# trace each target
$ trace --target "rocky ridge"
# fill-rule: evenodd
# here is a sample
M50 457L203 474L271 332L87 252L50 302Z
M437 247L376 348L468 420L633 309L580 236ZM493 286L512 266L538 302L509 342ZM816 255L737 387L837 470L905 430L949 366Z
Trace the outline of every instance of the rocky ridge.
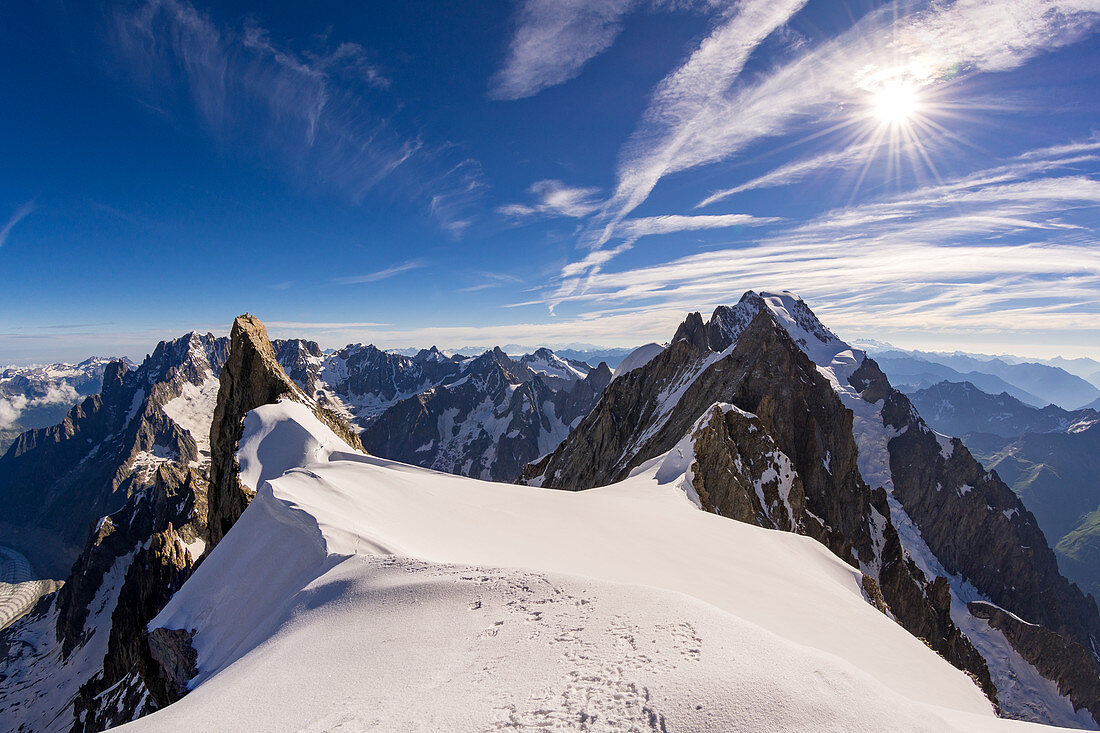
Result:
M765 526L779 526L749 482L733 468L746 444L754 454L765 446L745 428L735 433L737 421L756 419L793 468L806 503L790 528L817 538L843 559L864 570L868 597L957 666L970 672L1009 715L1034 716L1033 701L1013 698L1013 680L1022 675L1058 680L1059 674L1027 664L1008 636L984 628L966 609L966 602L981 599L1001 605L1071 642L1090 649L1098 618L1095 604L1058 574L1054 558L1034 520L1006 486L975 463L963 446L934 434L871 361L836 338L796 296L748 292L735 307L718 307L709 322L692 313L679 328L671 345L643 366L616 379L590 414L554 453L525 470L522 482L573 490L608 484L690 439L694 491L707 509ZM1094 701L1076 684L1069 693L1074 708L1092 710ZM738 412L731 427L718 420L715 403L732 405Z
M372 421L361 434L368 452L437 470L489 480L515 481L526 464L551 451L589 411L612 378L605 363L594 369L558 360L546 348L515 361L498 348L463 363L456 377L401 401Z
M212 341L192 336L162 345L130 378L119 368L108 374L126 385L133 381L148 386L149 404L130 417L140 415L138 435L175 436L179 441L152 453L153 461L131 461L126 480L131 490L124 504L97 522L61 591L42 600L35 609L0 635L0 645L8 651L0 665L0 720L19 720L31 730L99 731L126 722L171 703L186 692L186 681L195 668L186 632L147 634L146 628L244 507L251 490L238 482L235 455L243 415L261 400L293 399L308 404L316 415L353 445L359 445L353 432L303 393L279 367L261 322L247 315L236 320L231 338ZM96 404L114 406L111 380ZM208 404L213 385L218 387L218 407ZM210 474L219 478L215 492L207 481ZM156 431L162 419L172 430Z
M288 377L278 360L263 324L253 316L245 314L235 319L230 336L231 347L228 359L221 373L218 397L211 426L210 442L212 458L206 524L209 543L216 545L248 505L257 487L247 487L240 482L236 454L237 444L242 434L244 416L254 408L283 399L298 401L310 406L318 418L351 446L363 449L357 434L330 410L319 403Z

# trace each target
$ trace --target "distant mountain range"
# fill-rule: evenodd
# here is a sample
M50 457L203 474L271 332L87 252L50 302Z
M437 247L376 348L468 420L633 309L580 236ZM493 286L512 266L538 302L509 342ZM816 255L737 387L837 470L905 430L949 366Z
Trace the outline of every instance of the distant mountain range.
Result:
M710 707L749 675L758 689L806 702L789 675L804 669L820 690L807 709L836 706L836 684L858 686L851 700L906 699L909 719L887 704L872 727L911 729L916 715L939 731L939 712L947 699L998 727L991 703L1007 717L1089 727L1100 721L1100 609L1070 580L1094 559L1100 502L1091 500L1096 412L1031 407L1008 394L986 395L973 384L936 384L908 395L895 388L875 360L838 338L795 294L748 292L734 305L688 315L667 344L646 344L625 355L618 370L544 349L449 355L434 347L403 355L360 343L329 351L303 339L271 341L255 316L238 316L229 338L193 333L162 343L141 364L107 363L98 393L83 398L55 425L23 432L0 458L0 537L18 553L4 552L4 574L25 556L62 586L19 572L18 594L0 587L0 618L16 620L0 633L0 730L100 730L141 718L150 730L175 717L177 729L248 728L242 709L287 720L326 695L341 697L459 677L489 702L511 695L508 709L474 710L487 730L552 720L570 727L625 701L609 729L660 730L668 709L636 676L645 669L692 692L684 729L737 728L737 708ZM521 650L551 702L520 697L498 675ZM260 704L243 692L286 676L327 681L306 691L287 684ZM409 713L380 709L378 727L400 730ZM760 680L780 645L795 662ZM642 608L662 643L640 636L635 614ZM358 671L335 694L326 687L336 669ZM468 713L440 710L443 729L460 728ZM968 429L966 441L936 433L929 425ZM211 723L204 699L228 715ZM868 722L846 702L852 728ZM364 658L378 683L361 684ZM731 648L732 629L748 644Z
M1090 408L1068 412L1052 405L1039 409L1025 404L1007 394L993 395L983 392L970 383L943 382L908 395L916 408L937 431L961 438L987 468L992 469L1021 497L1055 548L1063 572L1095 596L1100 598L1100 411Z
M71 407L85 397L100 392L104 368L113 359L102 357L92 357L78 364L57 363L44 366L0 367L0 454L21 433L30 429L47 427L59 423Z
M1032 362L1010 362L1002 358L981 358L969 354L908 351L880 347L869 351L897 387L908 394L944 381L960 383L967 382L990 394L1006 393L1029 405L1041 407L1051 404L1070 410L1080 408L1100 400L1100 387L1077 375L1057 366ZM1075 367L1081 366L1080 362L1089 360L1077 360Z

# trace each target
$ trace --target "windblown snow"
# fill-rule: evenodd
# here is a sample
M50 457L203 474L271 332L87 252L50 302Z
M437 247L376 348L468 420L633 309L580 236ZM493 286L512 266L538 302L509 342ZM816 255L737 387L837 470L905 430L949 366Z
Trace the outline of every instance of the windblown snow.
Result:
M238 454L244 482L259 489L253 504L150 626L193 630L199 672L184 700L124 727L128 730L500 730L520 728L619 730L687 730L1002 731L1034 727L998 718L973 682L864 600L860 573L806 537L751 526L699 511L681 489L683 456L671 455L613 486L576 493L490 483L417 468L353 452L301 405L287 401L250 412Z

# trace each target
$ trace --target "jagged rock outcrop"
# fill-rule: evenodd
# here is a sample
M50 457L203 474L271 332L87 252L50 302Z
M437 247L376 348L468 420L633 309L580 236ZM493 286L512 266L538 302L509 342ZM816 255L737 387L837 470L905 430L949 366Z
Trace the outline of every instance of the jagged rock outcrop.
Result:
M206 494L206 480L192 469L169 464L158 467L153 485L135 497L115 515L104 520L94 538L78 560L63 593L59 593L57 631L64 655L69 655L88 638L85 623L94 599L103 593L105 575L125 566L110 622L108 642L102 670L82 685L74 702L75 730L100 731L151 712L178 699L181 691L164 679L159 662L152 657L145 628L192 573L201 554L200 528L194 524L196 498Z
M975 617L986 620L994 628L1002 632L1017 652L1047 678L1056 682L1060 693L1068 697L1077 709L1086 708L1095 719L1100 719L1100 681L1097 677L1093 655L1079 644L1067 641L1064 637L1036 624L1029 623L995 605L982 602L971 602L967 607Z
M693 433L691 442L695 460L691 465L691 482L703 510L748 523L788 531L798 531L807 517L805 510L805 495L801 480L787 456L779 449L759 418L731 406L714 405Z
M333 413L320 405L288 377L278 360L263 323L253 316L246 314L236 317L231 331L229 356L221 373L218 397L211 428L210 442L212 455L208 501L207 524L208 539L212 547L217 544L245 509L255 493L256 488L243 485L240 481L236 454L237 446L242 434L244 417L251 409L283 399L292 399L310 406L316 416L353 448L363 449L358 435Z

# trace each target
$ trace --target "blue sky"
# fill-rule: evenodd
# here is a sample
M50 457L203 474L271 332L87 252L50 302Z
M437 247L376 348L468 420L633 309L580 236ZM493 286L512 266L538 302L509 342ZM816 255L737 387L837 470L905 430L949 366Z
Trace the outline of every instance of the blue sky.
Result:
M0 116L0 362L74 359L93 353L145 354L160 339L194 329L223 331L244 310L263 317L273 334L311 336L329 347L362 340L386 346L516 343L629 345L667 338L686 312L734 302L745 289L797 291L841 336L877 338L910 347L1100 357L1100 1L1016 0L889 4L803 0L521 0L517 2L213 3L166 0L107 4L52 0L7 7L0 29L4 114Z

